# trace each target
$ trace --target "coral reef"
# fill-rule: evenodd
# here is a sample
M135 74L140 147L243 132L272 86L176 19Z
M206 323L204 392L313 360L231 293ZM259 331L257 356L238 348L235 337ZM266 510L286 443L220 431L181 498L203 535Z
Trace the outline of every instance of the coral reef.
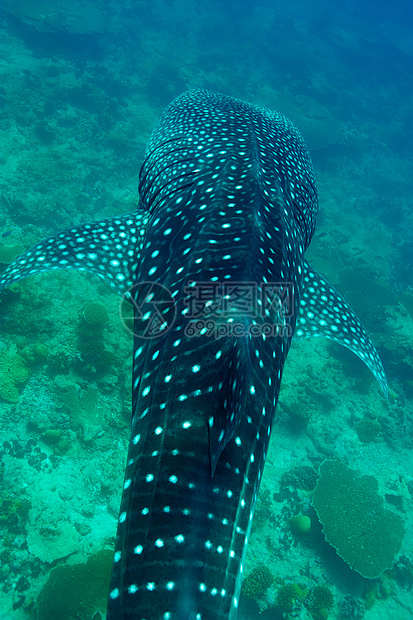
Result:
M98 432L104 423L103 409L98 406L99 393L92 387L88 388L79 396L75 385L69 385L60 396L60 401L62 406L69 414L71 418L71 425L72 429L79 433L84 441L90 441L93 437L93 433Z
M105 32L113 28L114 19L109 19L104 4L98 5L89 0L82 1L76 0L69 5L61 0L54 2L47 0L40 0L35 6L25 0L17 3L7 0L6 5L7 11L11 13L15 19L22 23L30 26L39 33L54 33L58 32L62 35L68 33L75 35L88 35Z
M296 400L289 404L284 404L283 407L290 417L290 425L293 431L299 432L305 429L309 423L313 415L317 409L312 402L307 402L303 399L301 400Z
M24 253L25 249L22 245L12 245L14 246L4 245L0 244L0 263L10 264L18 255Z
M49 349L45 344L41 343L34 343L26 346L21 350L19 354L25 359L27 363L31 365L40 364L44 363L46 361L49 354Z
M30 500L26 498L18 498L3 490L0 494L0 526L3 528L13 528L16 532L16 526L22 526L26 522L31 504Z
M80 620L92 620L100 610L103 614L106 609L110 575L113 558L113 551L104 549L88 558L87 563L70 565L66 564L53 569L50 574L48 580L37 597L37 620L50 620L55 617L61 620L72 620L76 618Z
M0 357L0 397L10 403L17 403L19 399L19 394L18 387L27 381L30 373L25 360L20 355L5 351Z
M254 530L260 527L270 519L272 512L272 505L271 501L270 492L268 489L263 489L259 494L255 510L252 526Z
M105 347L104 335L103 331L109 320L108 310L106 306L99 302L89 302L82 311L80 318L78 329L78 343L83 369L93 374L97 372L104 373L117 364L117 359L115 354L110 350Z
M357 436L361 442L366 443L373 442L378 436L382 428L380 422L377 420L366 415L359 423L356 428Z
M69 373L73 360L73 356L69 350L62 348L55 348L48 358L48 368L52 373L65 374Z
M325 620L328 616L330 611L334 604L334 596L330 588L325 585L318 585L311 590L306 597L305 601L305 605L309 610L314 620Z
M311 491L315 488L317 480L317 473L313 467L306 465L302 465L293 467L282 475L281 483L281 487L291 486L295 488Z
M99 329L103 327L108 323L109 319L108 311L106 306L99 302L89 302L83 310L82 315L83 318L89 326Z
M404 527L401 518L391 511L384 508L382 497L377 492L379 482L372 476L362 476L339 461L325 460L320 467L320 476L316 486L313 498L313 505L323 526L323 532L327 541L335 548L337 552L352 568L363 576L372 579L377 577L385 570L391 567L396 554L400 551L404 536Z
M43 442L50 446L54 446L59 443L62 433L60 429L48 429L42 436L42 438Z
M341 606L341 613L344 618L354 620L360 620L363 618L365 611L365 606L362 600L353 595L347 595L344 599Z
M296 607L300 606L304 600L306 595L306 590L302 588L302 587L295 583L288 583L281 586L277 592L276 601L276 605L285 611L289 612L293 611Z
M259 565L252 570L244 580L242 584L242 591L248 598L257 600L263 596L265 592L274 582L274 577L268 567L264 565Z
M294 534L300 536L305 535L309 533L311 529L311 519L306 515L299 514L301 515L296 515L290 518L289 523L291 529Z

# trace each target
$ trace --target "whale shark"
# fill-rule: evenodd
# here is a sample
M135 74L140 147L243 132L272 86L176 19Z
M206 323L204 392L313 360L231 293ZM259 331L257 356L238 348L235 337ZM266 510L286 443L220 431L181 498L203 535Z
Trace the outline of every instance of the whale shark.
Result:
M131 432L117 530L107 614L108 620L233 620L237 617L244 560L255 506L276 411L284 364L293 340L324 336L350 349L368 366L387 395L387 383L381 360L363 325L340 293L305 260L305 252L314 233L318 206L318 194L311 158L300 132L280 113L205 90L193 90L180 95L166 109L148 141L139 176L139 198L136 210L125 215L85 223L53 235L15 259L1 275L0 288L43 271L68 268L90 271L104 280L133 307L134 325Z

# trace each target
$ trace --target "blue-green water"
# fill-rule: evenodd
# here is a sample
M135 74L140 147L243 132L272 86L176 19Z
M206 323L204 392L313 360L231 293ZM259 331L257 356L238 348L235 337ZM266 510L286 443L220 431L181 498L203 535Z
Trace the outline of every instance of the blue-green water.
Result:
M204 87L275 109L290 117L304 135L312 156L321 195L317 230L307 255L310 261L344 293L366 326L383 359L391 388L388 402L357 358L321 340L294 345L288 359L274 432L246 562L246 575L263 563L272 571L273 584L257 598L244 596L239 618L264 618L412 618L413 551L412 544L413 289L412 134L413 15L408 3L303 2L145 2L13 2L3 4L0 28L0 130L0 259L4 264L42 238L72 224L134 210L137 202L138 174L146 141L164 108L176 95L189 88ZM66 271L25 279L3 295L0 302L0 398L0 502L0 618L54 618L57 599L61 618L104 616L107 585L86 587L96 593L88 598L76 581L76 571L63 575L66 591L45 585L53 568L80 563L113 546L128 437L132 340L120 321L119 300L106 286L89 276ZM325 458L336 459L363 475L375 476L385 507L401 517L406 534L392 569L373 579L365 578L343 561L324 539L312 502L314 484L304 484L296 468L304 465L316 473ZM96 327L92 337L85 317L96 299L106 307L108 317ZM328 584L335 601L323 610L313 603L315 586ZM307 536L294 533L289 520L300 513L309 516L312 526ZM291 607L281 605L283 586L296 584ZM100 583L106 585L110 554L101 558ZM385 536L376 537L379 549L387 545Z

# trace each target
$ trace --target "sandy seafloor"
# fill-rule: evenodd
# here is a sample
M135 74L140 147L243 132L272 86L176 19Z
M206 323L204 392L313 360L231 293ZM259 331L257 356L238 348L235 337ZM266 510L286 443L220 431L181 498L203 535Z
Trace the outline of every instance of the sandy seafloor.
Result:
M6 3L0 27L0 131L0 260L5 263L43 237L80 222L127 212L136 206L139 168L146 139L168 101L187 88L206 87L278 109L294 118L309 144L320 189L320 222L307 256L347 297L365 324L384 361L389 380L389 400L385 400L373 379L355 357L320 339L294 344L287 361L278 412L245 565L245 574L264 563L274 575L274 585L258 601L242 599L240 619L296 617L312 618L305 600L289 612L276 605L277 589L292 582L308 593L317 585L329 584L335 602L324 617L408 620L413 617L413 354L413 285L411 143L413 28L396 17L378 14L372 22L344 7L331 12L321 3L301 3L289 8L277 3L220 3L159 2L127 4L73 3ZM83 274L60 271L36 276L19 283L0 299L0 532L0 619L53 618L54 591L45 585L53 567L84 563L90 556L113 548L128 438L132 339L120 322L118 298L100 280ZM301 489L296 467L317 468L325 458L340 460L352 469L375 477L386 507L401 517L406 535L392 569L370 581L351 569L323 539L312 504L312 489ZM66 598L59 592L59 619L104 617L110 552L99 556L101 586L87 582L88 595L67 576ZM95 331L92 344L85 334L85 311L97 300L106 306L109 320ZM313 528L308 536L293 535L288 520L299 513L310 515Z

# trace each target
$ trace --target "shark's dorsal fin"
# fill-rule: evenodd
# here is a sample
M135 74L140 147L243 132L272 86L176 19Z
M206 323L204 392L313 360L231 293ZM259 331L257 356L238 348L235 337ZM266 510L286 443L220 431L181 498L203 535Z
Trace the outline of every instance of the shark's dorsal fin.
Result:
M341 294L305 260L303 284L294 338L295 341L312 337L326 337L344 346L356 354L369 368L379 383L387 398L388 392L387 379L379 356L366 330L351 307Z
M146 224L148 220L148 213L139 211L121 216L83 224L60 232L42 241L16 259L2 274L0 280L0 287L3 288L23 278L45 271L70 268L92 272L108 282L113 289L121 295L125 295L134 283L134 275L139 258Z

